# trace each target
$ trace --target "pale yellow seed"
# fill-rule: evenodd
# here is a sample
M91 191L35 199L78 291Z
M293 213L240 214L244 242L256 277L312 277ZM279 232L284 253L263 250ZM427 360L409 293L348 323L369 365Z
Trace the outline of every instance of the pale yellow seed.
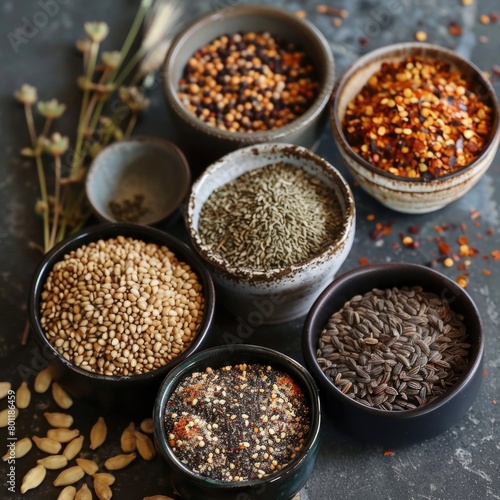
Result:
M94 481L95 480L101 481L110 486L115 483L115 477L113 474L102 472L101 472L93 474Z
M68 462L65 456L61 454L62 455L53 455L37 460L37 463L43 465L47 469L54 470L61 469L67 466Z
M110 486L103 481L99 479L95 479L94 482L94 490L99 500L109 500L112 498L113 494L111 489Z
M130 464L136 457L136 453L133 453L126 454L121 454L114 456L110 458L105 461L104 465L107 470L119 470L124 468Z
M92 494L90 490L85 482L77 492L75 496L75 500L92 500Z
M140 429L144 432L148 434L153 434L154 430L153 422L152 418L147 418L143 420L140 425Z
M1 411L0 412L0 428L6 427L10 424L9 423L16 419L19 414L19 412L17 408L11 409L7 408Z
M80 452L83 446L84 438L84 436L80 435L80 436L74 439L70 442L66 446L63 452L63 454L67 459L69 461L76 457Z
M49 429L47 432L47 437L61 443L68 443L77 437L80 433L78 429L55 428L57 429Z
M87 459L81 458L77 458L76 461L79 466L83 469L85 473L91 476L94 474L98 472L99 467L95 461Z
M17 408L21 409L25 409L29 406L31 399L31 392L27 384L24 380L19 387L16 392L16 404Z
M11 385L10 382L0 382L0 399L1 399L5 398L11 389Z
M136 448L135 427L134 423L130 423L126 429L123 432L121 436L120 442L123 453L129 453L133 452Z
M71 407L73 403L72 399L62 387L55 381L52 385L52 394L53 398L57 405L64 409L67 409Z
M90 449L94 450L101 446L104 442L106 438L107 434L107 427L103 417L99 417L97 421L92 428L90 434Z
M60 493L57 499L58 500L74 500L76 493L76 489L74 486L70 485L64 488Z
M46 475L46 468L42 465L37 465L37 466L29 470L23 478L22 483L20 490L22 494L26 493L28 490L33 489L39 486L43 481Z
M149 437L144 434L140 432L135 432L136 442L138 451L140 455L143 459L148 461L153 459L156 455L156 451L153 443Z
M77 465L78 466L73 466L60 472L56 478L53 483L54 486L65 486L73 484L77 482L84 477L85 473L81 467Z
M49 424L53 427L58 428L66 428L66 429L70 428L74 421L73 416L65 413L54 412L50 413L45 411L44 416Z
M3 461L7 461L10 458L14 459L18 459L24 456L31 450L32 446L32 441L27 437L17 440L13 449L9 449L5 455L2 458Z
M62 447L61 443L50 438L44 437L33 436L33 440L38 448L42 451L51 455L55 455L59 453Z
M39 372L36 377L34 383L34 388L35 392L40 393L45 393L51 385L52 381L52 375L49 368L47 368Z

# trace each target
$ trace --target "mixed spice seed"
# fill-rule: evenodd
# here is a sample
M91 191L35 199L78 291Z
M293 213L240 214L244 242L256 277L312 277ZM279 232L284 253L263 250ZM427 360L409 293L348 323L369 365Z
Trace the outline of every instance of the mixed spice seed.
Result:
M292 377L270 366L242 363L193 373L180 382L168 400L165 412L165 424L170 446L179 460L195 473L223 482L237 482L260 478L281 470L297 457L306 442L310 427L310 409L304 394Z
M204 310L204 298L200 281L189 265L179 259L167 247L127 237L120 236L90 243L72 251L55 264L44 285L40 305L42 327L49 341L61 355L81 368L98 373L121 376L145 373L163 367L185 350L195 338L202 321Z
M443 394L456 383L467 368L470 344L462 316L454 312L446 301L433 293L423 291L421 287L403 288L394 288L384 290L374 289L362 295L354 296L338 311L333 314L321 334L317 354L317 360L326 376L346 395L367 406L388 411L398 411L414 409L428 404Z
M209 125L233 132L252 132L268 130L283 126L299 117L310 107L318 92L318 84L315 69L305 53L292 44L273 36L268 33L243 32L221 36L199 49L188 61L179 84L178 96L188 111Z
M342 126L348 142L356 153L378 168L398 176L428 180L457 171L473 162L481 153L491 132L492 120L492 110L481 96L479 87L473 89L462 74L447 63L416 57L408 57L404 61L382 64L380 71L373 75L352 102L348 104Z
M213 191L201 209L198 228L203 247L222 259L229 268L249 268L254 271L263 272L299 264L321 253L339 237L342 224L342 211L336 193L317 178L302 169L289 164L280 163L252 170Z

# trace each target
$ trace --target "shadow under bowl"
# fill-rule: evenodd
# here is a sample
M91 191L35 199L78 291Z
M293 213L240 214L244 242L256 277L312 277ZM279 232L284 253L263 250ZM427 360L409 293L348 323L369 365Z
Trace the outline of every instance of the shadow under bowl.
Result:
M177 493L185 500L197 500L203 498L216 498L220 500L233 500L238 497L248 500L268 499L279 500L288 500L300 491L311 474L319 450L321 415L320 402L316 385L310 374L298 363L284 354L264 347L248 345L232 345L212 348L198 353L183 362L168 374L160 388L155 404L153 415L155 443L159 453L165 462L168 482ZM229 364L233 366L239 363L268 365L290 376L302 391L310 406L311 423L306 442L296 458L287 466L280 471L258 479L235 482L218 481L195 473L179 460L168 443L169 439L165 427L165 411L167 402L179 383L193 372L203 371L208 367L215 369Z
M188 246L165 232L145 226L123 223L94 225L69 237L57 245L44 256L34 275L29 293L28 310L31 330L39 346L41 355L50 368L54 379L73 397L87 401L107 412L127 411L132 415L149 415L159 386L167 373L184 360L201 349L208 343L207 339L212 323L215 304L215 295L213 283L201 260ZM41 322L41 301L45 283L55 264L72 251L92 242L114 238L120 236L130 237L146 242L168 247L179 259L190 265L201 283L205 300L205 307L202 320L195 338L187 348L171 361L160 368L145 373L126 376L105 375L83 369L61 355L48 340Z
M307 317L303 329L303 353L307 367L318 384L324 408L341 430L363 443L387 446L400 446L434 437L456 424L467 412L476 398L483 378L484 333L480 313L470 296L456 283L435 270L419 265L403 263L386 263L369 265L351 270L334 280L318 298ZM426 292L432 292L448 302L452 310L462 315L471 346L468 357L468 367L459 380L441 396L426 405L413 409L401 411L389 411L368 407L343 394L323 372L317 360L320 335L332 314L341 309L346 302L356 295L367 293L375 288L382 289L419 286Z

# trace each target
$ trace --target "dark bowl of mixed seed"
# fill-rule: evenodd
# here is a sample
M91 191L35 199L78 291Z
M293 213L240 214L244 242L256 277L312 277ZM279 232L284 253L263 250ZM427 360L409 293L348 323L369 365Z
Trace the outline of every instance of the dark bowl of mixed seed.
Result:
M235 5L206 14L187 26L174 40L165 61L162 81L169 113L176 122L179 139L189 144L189 150L206 164L227 153L240 147L263 142L287 142L311 148L317 144L328 116L327 106L334 86L335 69L333 56L328 43L320 31L309 22L283 9L260 5Z
M362 188L389 208L406 213L426 213L440 209L467 193L480 179L493 161L500 141L499 104L492 84L482 71L471 62L452 50L432 44L412 42L395 44L379 48L359 58L338 80L330 109L334 138L347 166Z
M236 498L287 500L299 492L312 472L319 448L321 412L317 386L309 373L300 364L281 353L264 347L247 345L219 346L197 353L179 365L167 376L158 393L153 414L155 441L159 453L165 461L168 482L174 491L184 499L216 498L222 500L232 500Z
M471 407L478 393L483 377L484 334L480 314L472 299L463 288L439 272L423 266L404 263L372 264L354 269L337 278L319 297L306 319L303 336L303 350L306 364L319 386L324 406L341 429L363 442L389 446L396 446L431 438L456 424Z
M53 376L70 396L88 400L105 410L124 409L135 414L149 414L159 386L167 373L176 365L203 347L212 322L214 307L214 287L210 276L199 257L183 243L165 232L142 225L126 223L111 223L92 226L67 238L45 255L34 275L29 295L28 305L30 325L43 357L50 366Z

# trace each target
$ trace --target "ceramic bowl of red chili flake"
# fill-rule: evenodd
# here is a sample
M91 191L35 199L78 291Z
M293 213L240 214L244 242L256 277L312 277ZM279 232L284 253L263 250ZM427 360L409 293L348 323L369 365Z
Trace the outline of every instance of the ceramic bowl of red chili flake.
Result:
M401 263L386 263L359 267L347 272L332 282L316 301L305 321L303 340L303 351L306 364L318 385L325 409L343 431L358 440L387 447L401 446L431 438L457 424L473 404L479 391L483 376L484 335L481 317L472 299L463 288L437 271L420 265Z
M156 446L165 463L169 481L173 493L186 500L205 498L232 500L236 498L288 500L301 490L313 470L319 447L321 413L317 387L310 374L300 364L281 353L264 347L247 345L221 346L201 352L182 363L166 377L158 393L153 415Z
M186 150L205 165L238 148L262 142L286 142L314 148L328 119L328 105L334 85L335 75L334 59L327 40L313 24L284 9L261 5L235 5L203 15L185 28L173 41L163 68L163 88L169 113L175 121L180 140L187 143Z
M435 211L458 199L472 188L487 170L495 156L500 140L498 101L490 81L473 63L451 50L439 46L417 42L394 44L377 49L358 59L337 82L330 109L334 138L346 164L359 185L383 204L397 211L416 214Z

